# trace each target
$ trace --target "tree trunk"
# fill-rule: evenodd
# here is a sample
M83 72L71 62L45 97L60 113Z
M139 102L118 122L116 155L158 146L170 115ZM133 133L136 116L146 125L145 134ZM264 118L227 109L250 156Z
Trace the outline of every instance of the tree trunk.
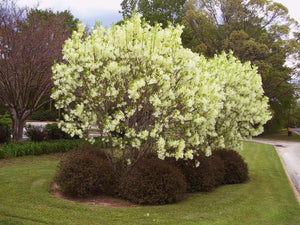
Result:
M13 118L12 119L12 123L13 135L13 139L14 141L18 141L22 140L23 136L23 130L25 122L25 119Z

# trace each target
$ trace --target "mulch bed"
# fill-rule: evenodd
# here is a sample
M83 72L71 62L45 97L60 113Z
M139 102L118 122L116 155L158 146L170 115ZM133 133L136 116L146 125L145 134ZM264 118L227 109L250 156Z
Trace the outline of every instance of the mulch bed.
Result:
M109 206L114 207L137 207L138 205L133 204L124 200L123 200L109 196L104 195L100 195L91 197L84 198L74 197L67 196L62 193L59 191L59 187L56 183L52 183L50 193L58 198L73 202L78 203L93 205Z

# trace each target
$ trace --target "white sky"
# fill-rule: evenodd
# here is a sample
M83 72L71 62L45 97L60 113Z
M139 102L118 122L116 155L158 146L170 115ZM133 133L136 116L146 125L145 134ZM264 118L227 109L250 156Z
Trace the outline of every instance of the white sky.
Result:
M275 2L278 2L282 4L286 7L288 8L290 16L295 19L300 23L300 1L298 0L275 0Z
M93 26L95 21L101 21L104 26L110 26L113 22L115 23L122 19L122 15L118 12L121 10L120 2L121 4L122 0L17 0L18 5L25 6L25 5L30 6L40 6L37 8L45 9L49 8L60 11L65 10L70 10L73 15L81 20L90 27Z
M121 13L117 13L121 10L120 4L123 0L17 0L19 5L36 6L39 2L39 8L43 9L48 8L61 11L66 9L70 10L73 15L83 21L86 25L92 26L97 19L97 21L101 20L104 26L109 25L122 19ZM281 3L288 8L290 13L291 17L295 19L300 23L300 0L274 0Z

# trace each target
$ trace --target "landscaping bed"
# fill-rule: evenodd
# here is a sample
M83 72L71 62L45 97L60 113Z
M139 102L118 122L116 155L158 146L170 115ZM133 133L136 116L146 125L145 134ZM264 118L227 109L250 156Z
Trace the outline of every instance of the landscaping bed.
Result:
M197 193L189 195L186 199L178 203L160 206L111 207L113 206L76 203L58 198L49 193L52 180L56 172L58 163L63 153L37 156L29 156L0 160L0 206L0 224L129 224L292 224L300 224L300 208L290 186L275 149L271 146L257 143L245 142L245 146L241 154L248 164L250 180L246 183L222 186L209 193Z

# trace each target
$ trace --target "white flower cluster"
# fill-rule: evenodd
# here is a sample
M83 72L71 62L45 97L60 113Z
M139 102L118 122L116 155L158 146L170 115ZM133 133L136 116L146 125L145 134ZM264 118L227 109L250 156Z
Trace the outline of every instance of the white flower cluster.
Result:
M242 64L231 55L223 54L212 59L208 60L182 47L180 36L183 30L180 26L163 29L158 25L154 27L142 22L140 15L135 15L121 25L115 25L111 28L95 27L88 36L82 24L77 31L73 33L72 38L66 41L63 48L64 62L53 66L54 82L55 86L52 97L56 102L56 108L64 108L66 124L62 124L66 132L83 136L83 131L89 129L93 125L97 125L101 132L109 137L112 147L117 147L124 150L129 149L142 150L151 143L157 151L160 158L172 156L178 158L192 159L197 149L206 151L209 155L212 149L223 147L237 149L243 138L262 133L262 126L270 117L268 110L267 98L263 97L260 75L248 63Z
M263 93L261 77L257 72L257 68L251 66L249 62L244 64L237 60L230 52L227 56L224 52L222 55L217 56L213 59L209 60L206 69L220 86L222 91L222 98L221 100L223 105L221 113L216 118L215 130L218 135L209 137L210 142L210 146L214 149L223 147L236 150L241 149L242 139L258 135L263 132L263 125L272 117L268 109L268 101L267 97L263 97Z

